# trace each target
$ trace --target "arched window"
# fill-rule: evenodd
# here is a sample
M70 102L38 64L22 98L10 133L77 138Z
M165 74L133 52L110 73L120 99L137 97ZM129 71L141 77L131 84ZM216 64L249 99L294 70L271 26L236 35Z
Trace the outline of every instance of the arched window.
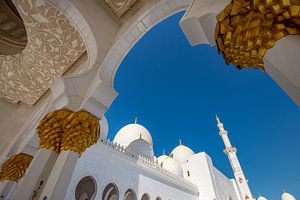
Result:
M156 200L162 200L162 198L161 197L157 197Z
M133 190L129 189L129 191L128 189L124 196L124 200L136 200L137 199L136 196L135 192Z
M93 177L89 176L85 176L87 177L82 178L79 182L76 187L75 194L75 199L78 200L94 200L96 195L96 188L97 190L96 182Z
M104 190L102 196L102 200L118 200L119 198L119 193L118 189L116 185L112 183L111 183L107 185Z
M142 200L150 200L150 196L149 195L145 193L145 195L144 193L141 199Z

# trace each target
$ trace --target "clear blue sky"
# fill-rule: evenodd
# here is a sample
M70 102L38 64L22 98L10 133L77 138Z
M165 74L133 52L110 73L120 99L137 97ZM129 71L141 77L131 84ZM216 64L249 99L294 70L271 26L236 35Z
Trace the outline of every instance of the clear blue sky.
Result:
M154 149L157 156L162 153L163 148L168 152L178 145L178 141L181 137L184 144L190 147L196 152L205 151L212 157L215 166L228 176L234 177L227 156L222 152L224 147L216 126L214 113L218 114L229 133L230 138L234 146L238 147L238 155L254 195L261 193L272 200L279 199L282 190L289 191L300 199L300 110L281 88L265 73L253 69L239 71L235 67L225 65L222 57L217 54L216 48L205 45L191 47L179 27L178 23L183 13L179 13L166 19L151 30L136 44L123 61L116 75L115 82L115 88L120 93L106 114L109 124L109 137L113 138L117 131L125 125L134 121L134 117L138 116L140 122L151 132L154 142Z

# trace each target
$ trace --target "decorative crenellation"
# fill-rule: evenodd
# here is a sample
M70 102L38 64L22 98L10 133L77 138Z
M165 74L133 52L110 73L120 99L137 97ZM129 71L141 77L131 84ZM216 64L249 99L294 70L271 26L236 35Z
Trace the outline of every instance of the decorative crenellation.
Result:
M40 138L40 143L39 148L45 148L50 149L58 153L64 150L70 150L78 153L81 155L85 150L87 148L96 143L100 136L100 127L98 118L89 113L85 111L72 112L72 111L65 109L62 109L51 112L42 119L37 129L38 134Z
M156 172L164 174L185 184L195 187L192 183L188 181L181 177L175 175L167 171L161 167L158 163L157 159L151 159L136 152L133 152L129 151L125 148L119 144L109 140L110 139L104 140L106 139L101 139L100 141L100 145L103 145L116 151L123 155L125 155L128 159L138 163L145 167L155 170Z
M13 0L23 20L26 29L28 42L25 48L21 53L14 55L0 55L0 96L13 103L23 102L30 105L35 104L40 97L48 90L49 86L55 79L63 74L86 50L85 44L80 34L65 15L55 7L43 0Z
M238 69L247 68L258 68L264 71L264 67L263 58L268 49L272 48L276 43L276 41L287 35L300 35L300 0L233 0L217 17L218 20L215 31L215 38L219 52L221 52L227 64L233 63Z
M7 160L5 161L1 167L0 174L0 182L6 180L17 182L22 178L30 164L33 158L33 157L24 153L20 153L12 156Z

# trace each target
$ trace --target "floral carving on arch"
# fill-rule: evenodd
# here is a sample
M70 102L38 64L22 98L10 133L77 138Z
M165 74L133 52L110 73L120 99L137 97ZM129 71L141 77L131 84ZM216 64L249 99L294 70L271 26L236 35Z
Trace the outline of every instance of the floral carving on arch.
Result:
M50 85L55 79L63 74L86 50L84 42L80 34L63 13L48 3L44 0L13 0L23 20L27 32L28 42L25 48L21 53L14 55L0 55L0 96L13 103L23 102L30 105L35 104L38 100L48 89Z

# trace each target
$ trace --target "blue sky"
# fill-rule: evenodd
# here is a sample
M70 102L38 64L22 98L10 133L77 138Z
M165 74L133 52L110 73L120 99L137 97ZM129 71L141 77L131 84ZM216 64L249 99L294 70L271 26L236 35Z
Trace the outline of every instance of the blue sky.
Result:
M281 88L265 73L252 69L238 70L231 65L227 66L221 56L217 54L216 48L205 45L191 47L179 27L178 23L183 13L179 13L168 18L153 28L133 47L120 66L115 79L115 88L120 93L106 114L109 124L109 137L113 138L117 131L125 125L134 121L135 116L139 117L139 122L151 132L154 142L154 148L156 155L160 155L163 149L170 153L178 144L178 140L182 139L183 143L191 148L196 152L205 151L212 157L215 166L228 176L234 177L227 157L223 152L224 147L216 126L214 113L218 114L229 133L230 138L234 146L238 147L238 156L254 194L262 193L270 199L280 199L280 195L283 189L292 193L300 199L300 110Z

